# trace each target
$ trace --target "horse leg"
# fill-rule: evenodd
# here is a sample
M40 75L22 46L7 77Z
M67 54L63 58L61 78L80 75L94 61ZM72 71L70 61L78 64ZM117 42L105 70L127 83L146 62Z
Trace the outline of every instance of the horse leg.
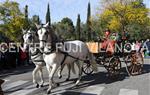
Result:
M51 92L52 87L56 85L55 84L53 80L54 75L57 69L57 64L53 64L52 67L51 72L49 74L49 87L47 91L47 94L50 94Z
M62 77L62 71L65 65L66 64L63 64L59 67L58 76L60 80Z
M46 63L46 67L49 75L49 73L50 73L52 68L47 64Z
M69 81L70 77L71 65L72 64L67 64L68 72L68 76L66 80L67 81Z
M42 65L39 70L39 75L41 80L40 87L43 87L44 81L43 74Z
M78 79L75 84L78 85L80 82L82 74L82 67L79 63L79 62L78 60L77 65L79 69L79 72Z
M33 83L36 84L36 88L40 87L39 86L38 82L36 81L36 77L37 71L38 71L40 67L37 65L36 66L32 73L33 79Z

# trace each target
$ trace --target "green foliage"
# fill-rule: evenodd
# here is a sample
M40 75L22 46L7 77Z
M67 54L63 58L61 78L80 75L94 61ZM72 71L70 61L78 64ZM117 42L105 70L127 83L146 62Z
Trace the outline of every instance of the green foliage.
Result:
M12 40L15 41L20 41L20 38L22 37L19 37L22 32L21 33L21 28L23 28L25 23L24 15L23 14L20 10L19 8L19 4L16 2L11 1L7 0L7 1L1 4L0 6L2 9L0 11L0 22L1 20L0 28L0 32L2 32L6 36Z
M35 31L37 30L36 25L35 27L35 23L39 25L41 24L41 23L40 19L38 15L33 15L31 19L30 20L30 28Z
M50 13L49 4L48 2L47 8L46 19L46 23L49 22L49 26L51 26L51 22Z
M28 5L26 5L25 8L25 19L29 20L28 19Z
M92 39L94 40L98 40L98 37L102 38L104 33L103 32L102 24L100 23L98 19L94 19L94 18L90 21L92 21L92 25L91 28L92 26L93 35Z
M88 3L87 15L86 28L88 39L90 42L91 38L91 10L90 3Z
M30 22L28 16L28 5L26 5L24 11L25 20L24 23L24 27L22 28L27 29L30 27Z
M75 34L76 36L74 26L72 20L70 18L66 17L67 18L64 18L60 21L62 22L55 23L54 22L53 27L55 31L59 37L67 40L71 40L75 39Z
M150 12L148 8L147 9L143 3L143 0L138 0L134 1L130 0L121 1L117 0L111 0L107 2L105 2L105 6L102 12L97 14L96 14L99 19L98 18L98 23L100 23L102 30L106 30L104 29L108 28L113 31L116 32L128 31L132 38L135 39L141 39L140 35L141 36L142 35L143 39L146 39L147 37L148 36L144 34L149 32L149 29L150 17L148 17L148 13ZM101 0L104 1L106 0Z
M87 41L87 34L86 23L82 23L81 21L80 26L80 40L85 41Z
M104 33L102 32L107 28L114 32L119 32L121 35L124 30L128 32L128 34L130 34L131 39L145 39L150 38L150 27L150 16L147 15L150 13L150 9L146 8L147 7L143 4L143 0L99 0L104 2L103 5L103 10L98 10L101 11L96 13L96 17L91 18L91 8L90 3L88 3L87 14L87 18L86 23L82 23L80 19L80 15L78 15L76 27L76 31L75 29L72 20L69 18L64 18L59 22L52 25L53 28L59 36L67 40L71 40L78 39L85 41L87 41L96 40L99 35L102 39ZM22 28L26 29L30 27L34 30L36 30L35 24L33 23L42 24L38 15L33 15L33 17L29 19L28 12L28 5L25 6L24 12L23 12L19 9L19 5L18 3L14 1L6 0L6 1L0 4L0 34L3 34L13 41L20 41L22 35L21 34L21 30ZM47 5L46 22L49 22L49 25L51 25L50 10L49 4Z
M30 19L28 15L28 5L26 5L24 9L24 14L19 8L19 4L17 2L13 1L6 0L6 1L1 4L0 7L0 33L7 37L8 38L12 41L16 41L18 42L22 41L22 28L25 29L33 28L31 29L36 30L35 23L40 24L41 22L39 16L35 15Z
M80 15L78 13L77 23L76 27L76 31L77 35L76 33L76 38L80 40L81 38L81 29L80 25L81 21L80 19Z

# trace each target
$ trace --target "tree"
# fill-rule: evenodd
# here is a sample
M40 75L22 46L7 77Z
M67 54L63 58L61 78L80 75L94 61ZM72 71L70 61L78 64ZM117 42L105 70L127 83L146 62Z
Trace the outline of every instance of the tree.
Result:
M28 5L26 5L25 8L25 19L29 20L28 19Z
M50 13L49 3L48 2L47 8L46 19L46 23L50 22L49 23L49 26L51 26L51 22Z
M41 23L40 18L41 17L37 16L37 24L40 24Z
M86 28L88 37L88 41L92 40L91 39L91 10L90 1L88 4L87 15Z
M149 30L145 28L150 25L147 24L150 23L150 18L148 17L149 9L145 7L144 3L143 5L143 0L100 0L103 1L103 10L97 14L95 15L97 15L99 19L99 23L101 23L103 29L109 28L110 29L113 31L118 32L128 31L130 35L136 39L141 39L140 35L144 35L144 31L148 31ZM145 36L146 38L146 35Z
M77 32L76 38L80 40L81 38L81 32L80 29L81 31L80 26L80 22L81 22L80 18L80 14L78 14L77 22L76 29L76 34Z
M19 36L22 36L19 34L23 33L21 32L21 28L23 28L25 24L25 20L24 15L20 10L19 8L19 4L17 2L6 0L5 2L0 5L0 7L1 7L5 10L0 10L0 15L1 13L0 20L2 23L0 25L0 32L1 32L6 36L12 40L15 41L20 41Z
M26 4L24 13L25 19L25 24L24 28L26 29L30 27L28 15L28 4L27 6Z
M38 15L33 15L30 21L31 23L31 25L30 25L33 30L36 31L37 27L36 29L35 23L39 25L41 24L41 23L40 19Z
M70 18L66 17L67 18L64 18L59 22L52 25L58 36L62 38L67 40L71 40L75 39L75 34L76 36L75 31L75 29L73 23L73 22Z
M93 18L91 21L92 25L91 23L91 28L93 32L93 38L91 39L96 40L98 40L98 37L102 38L104 35L102 34L104 34L102 26L103 26L99 21L97 18Z

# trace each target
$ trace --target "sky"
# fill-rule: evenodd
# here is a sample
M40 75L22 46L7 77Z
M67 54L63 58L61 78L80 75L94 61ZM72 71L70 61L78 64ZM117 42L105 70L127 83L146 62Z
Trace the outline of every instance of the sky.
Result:
M36 14L37 15L39 15L41 20L42 20L42 23L45 23L45 17L47 9L47 5L49 2L50 6L51 16L51 21L53 22L57 22L62 20L62 18L67 17L71 18L73 20L74 26L76 23L78 13L79 15L80 13L81 21L84 22L86 21L87 14L87 10L88 2L90 1L91 5L91 12L93 16L96 12L97 11L97 7L101 6L100 5L100 3L99 5L100 0L11 0L12 1L16 1L20 4L20 8L23 12L23 10L26 4L27 6L28 4L29 10L29 16L31 17ZM148 0L144 0L144 2L146 5L146 6L150 8L150 1ZM0 0L0 2L4 2L6 0Z

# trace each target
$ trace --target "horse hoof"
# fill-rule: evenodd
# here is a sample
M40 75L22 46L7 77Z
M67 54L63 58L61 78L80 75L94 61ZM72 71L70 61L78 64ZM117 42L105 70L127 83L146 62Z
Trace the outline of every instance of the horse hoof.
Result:
M69 78L67 78L66 81L69 81Z
M40 87L45 87L42 85L44 84L40 85Z
M75 84L76 85L78 85L80 81L78 79Z
M61 85L58 83L56 83L57 88L59 86Z
M63 78L62 77L62 76L63 75L59 76L59 79Z
M50 94L51 93L50 89L48 92L47 90L47 94Z
M39 88L39 84L38 85L37 83L36 88Z

